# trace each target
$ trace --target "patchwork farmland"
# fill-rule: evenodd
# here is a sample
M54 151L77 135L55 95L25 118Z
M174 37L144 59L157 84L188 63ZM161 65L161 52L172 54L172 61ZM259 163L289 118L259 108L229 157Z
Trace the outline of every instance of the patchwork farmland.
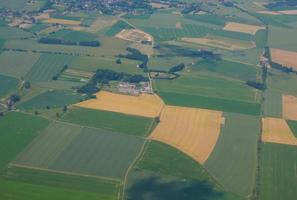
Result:
M260 1L234 0L230 1L158 0L134 1L122 0L80 1L58 0L0 0L0 200L63 200L67 199L114 200L219 200L261 200L296 199L297 92L296 43L297 24L296 3L288 0Z

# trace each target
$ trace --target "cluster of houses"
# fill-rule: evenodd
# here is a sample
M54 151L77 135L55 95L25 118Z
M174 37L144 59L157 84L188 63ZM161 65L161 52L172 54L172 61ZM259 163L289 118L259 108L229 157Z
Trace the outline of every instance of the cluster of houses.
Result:
M121 82L118 85L118 92L131 95L135 95L135 96L139 95L143 93L151 94L153 93L152 88L150 82L142 82L135 84L137 83Z

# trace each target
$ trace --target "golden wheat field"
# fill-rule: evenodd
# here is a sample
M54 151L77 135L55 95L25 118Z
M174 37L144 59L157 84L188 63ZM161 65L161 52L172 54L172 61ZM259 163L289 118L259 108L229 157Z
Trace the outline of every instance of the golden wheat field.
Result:
M246 24L230 22L226 24L223 30L239 32L246 33L254 35L258 30L265 29L263 26L259 26Z
M165 106L163 110L161 115L160 122L151 135L150 138L151 139L163 142L176 148L188 155L198 162L202 164L205 162L211 153L215 146L220 133L221 125L223 123L222 112L203 109L181 107L171 106Z
M290 51L279 49L271 48L270 51L272 61L276 63L280 64L287 67L291 67L295 70L297 70L297 61L296 56L297 58L297 52Z
M292 145L297 145L297 139L292 132L287 123L284 119L274 118L263 118L262 121L262 125L263 127L261 139L263 142L267 142Z
M286 119L293 120L297 120L297 98L296 96L288 95L282 95L282 101L283 107L282 105L283 114L283 118Z
M60 19L54 18L50 18L46 20L43 22L55 24L72 25L80 25L81 22L79 21L70 20Z
M158 117L164 105L163 101L159 96L150 94L142 94L138 96L133 96L102 91L96 94L96 99L92 99L76 104L76 106L84 107L86 108L102 110L122 113L126 114L133 115L148 117Z

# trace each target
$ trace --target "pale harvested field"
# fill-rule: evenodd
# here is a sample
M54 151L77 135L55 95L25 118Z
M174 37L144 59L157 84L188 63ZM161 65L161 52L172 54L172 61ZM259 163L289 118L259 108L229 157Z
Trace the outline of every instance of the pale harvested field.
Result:
M263 118L262 121L262 126L263 124L262 130L262 134L261 138L263 142L267 142L292 145L297 145L297 140L289 127L287 123L284 119L272 118Z
M251 48L255 47L255 45L250 43L249 45L242 45L234 43L230 41L225 41L216 39L206 38L183 38L180 40L191 43L199 44L212 47L219 48L232 51L238 50L242 50Z
M165 4L157 3L153 2L149 4L154 8L161 9L163 9L161 8L165 9L169 8L169 5Z
M159 116L164 105L162 100L159 96L155 95L147 94L142 94L138 96L133 96L114 93L103 91L96 94L96 99L92 99L76 104L76 106L84 107L86 108L102 110L122 113L132 115L148 117L155 117Z
M258 30L265 29L265 27L253 25L244 24L238 23L230 22L228 23L227 23L223 29L223 30L230 31L246 33L254 35Z
M257 13L263 14L276 15L297 15L297 10L284 10L282 11L258 11Z
M297 120L297 97L289 95L282 95L282 99L283 117L284 119L293 120Z
M175 25L177 29L182 29L182 25L181 22L177 22L176 25Z
M121 39L134 42L151 41L153 41L153 37L147 33L143 32L142 30L136 29L123 29L122 31L118 33L115 37Z
M188 155L198 162L202 164L206 161L214 148L218 139L221 129L221 125L224 121L222 117L223 112L202 109L181 107L171 106L166 106L163 110L161 115L160 122L153 132L150 136L150 140L151 139L163 142L176 148Z
M291 67L295 70L297 70L297 52L290 51L279 49L271 48L270 51L272 61L276 63L280 64L287 67Z
M49 23L56 24L71 25L75 26L76 25L80 25L81 22L79 21L70 20L60 19L54 18L50 18L46 20L44 20L44 22Z

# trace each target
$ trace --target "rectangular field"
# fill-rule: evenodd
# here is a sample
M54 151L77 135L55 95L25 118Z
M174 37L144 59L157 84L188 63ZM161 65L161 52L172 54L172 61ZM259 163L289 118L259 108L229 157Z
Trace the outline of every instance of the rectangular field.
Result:
M77 124L84 126L94 127L112 131L124 133L141 136L145 136L149 134L154 125L154 122L152 118L149 118L129 115L113 112L96 110L76 107L72 107L62 118L61 120L67 122Z
M268 89L264 92L264 101L262 105L263 113L264 111L264 116L280 118L283 116L282 99L282 94L276 91L275 91Z
M53 79L53 76L55 76L62 70L65 65L69 64L74 57L73 56L63 55L47 54L43 54L28 72L25 77L28 80L32 82L38 82L49 81Z
M0 171L2 171L6 165L16 157L18 153L24 149L35 137L39 135L42 130L48 125L48 121L42 118L36 116L24 114L16 112L10 112L0 119Z
M31 68L39 58L41 54L37 53L24 52L10 51L4 51L0 56L0 64L1 62L0 69L0 73L3 74L17 78L24 77Z
M224 26L224 30L231 31L246 33L250 34L255 35L258 30L265 29L264 27L260 26L245 24L239 23L229 22Z
M293 146L277 144L266 143L262 145L261 157L260 192L259 200L265 200L294 199L297 195L297 190L294 188L297 188L296 174L297 158L297 150L296 146Z
M284 119L291 120L296 120L297 122L297 98L296 96L288 95L283 95L282 98L283 117Z
M212 153L205 164L205 166L209 173L227 190L246 197L251 195L255 182L257 159L257 144L260 133L260 119L257 117L239 114L225 113L224 116L226 120L217 143Z
M160 122L156 128L150 136L150 140L151 139L163 142L176 148L188 155L198 162L202 164L206 161L211 153L215 146L220 133L221 123L223 123L222 112L216 111L199 109L182 107L166 106L163 110L161 115Z
M145 117L151 117L151 118L159 116L164 104L162 100L159 96L151 94L142 94L138 96L134 96L122 94L118 94L104 91L100 91L100 92L96 94L96 99L92 99L76 104L76 106L93 109L103 110L107 111L123 113L124 114L140 116Z
M76 25L80 25L81 23L80 21L70 20L64 19L54 18L50 18L43 21L46 23L56 24L69 25L73 25L71 26Z
M61 195L65 198L73 199L73 193L75 193L83 198L91 198L92 195L97 199L101 199L116 200L119 187L119 182L88 177L69 175L40 170L30 169L26 168L10 167L2 174L1 179L8 181L12 181L16 183L30 184L35 189L37 185L42 186L49 187L48 190L43 190L48 193L48 198L49 198L56 194L50 188L55 189L53 188L69 191L65 196ZM23 194L22 198L23 199L27 199L31 196L29 193L25 193L19 192L12 188L9 190L3 191L4 195L18 194L16 195L19 199L21 194Z
M0 86L1 84L0 91L0 99L6 95L7 95L11 92L17 89L19 84L19 80L16 79L11 77L2 75L0 73Z
M297 145L297 139L294 135L292 131L285 120L284 119L272 118L263 118L262 121L262 134L261 138L263 142L267 142L283 144L292 145Z
M280 64L286 67L290 67L297 71L297 63L296 59L297 55L297 52L290 51L279 49L271 48L270 51L271 58L273 62Z
M118 33L115 37L121 39L134 42L138 42L140 43L144 41L151 42L153 41L153 37L151 36L147 33L142 31L143 30L135 29L123 29L122 31Z
M107 177L113 179L122 179L127 169L132 162L134 160L144 141L140 138L124 134L111 132L99 129L85 128L79 126L61 122L54 122L51 126L23 151L11 165L20 167L41 169L68 174L96 177Z

